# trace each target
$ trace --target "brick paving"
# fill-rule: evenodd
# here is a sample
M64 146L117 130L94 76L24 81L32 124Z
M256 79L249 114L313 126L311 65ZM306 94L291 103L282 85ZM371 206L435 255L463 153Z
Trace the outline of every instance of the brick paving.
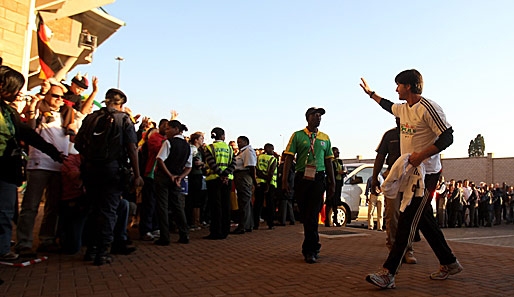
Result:
M466 270L445 281L433 281L428 278L429 273L438 269L438 262L425 240L415 244L418 265L403 265L396 280L397 289L381 290L364 281L365 275L378 269L386 257L385 233L356 228L328 228L320 226L320 230L344 230L358 233L345 236L323 236L320 262L316 264L305 264L301 255L302 225L292 226L278 227L274 230L263 229L242 235L230 235L227 240L215 241L200 239L207 234L207 230L191 232L191 243L186 245L174 243L167 247L156 246L149 242L135 241L138 250L130 256L115 256L114 263L98 267L82 260L82 255L49 255L48 261L26 267L17 268L0 265L0 276L5 282L0 288L0 296L216 296L421 296L514 296L514 247L492 246L452 240L448 242ZM507 233L513 234L514 227L510 226ZM178 235L172 234L172 240L178 240ZM454 229L447 232L458 233Z

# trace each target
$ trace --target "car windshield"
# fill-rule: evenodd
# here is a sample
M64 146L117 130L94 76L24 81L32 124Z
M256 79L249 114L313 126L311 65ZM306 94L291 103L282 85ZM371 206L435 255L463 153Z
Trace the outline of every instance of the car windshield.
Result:
M349 174L354 171L357 167L353 166L347 166L346 169L347 170L347 174Z

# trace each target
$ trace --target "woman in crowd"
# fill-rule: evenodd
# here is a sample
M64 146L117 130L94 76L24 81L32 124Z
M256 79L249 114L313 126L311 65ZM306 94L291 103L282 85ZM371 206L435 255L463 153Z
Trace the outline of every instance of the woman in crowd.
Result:
M437 216L437 220L440 228L446 228L447 226L448 221L447 210L447 202L448 190L445 183L444 177L441 175L439 179L438 184L436 191L436 196Z
M491 188L489 185L485 184L482 190L482 194L480 199L479 206L480 211L482 220L480 222L483 226L490 227L492 226L492 193Z
M470 221L469 222L468 227L479 227L478 224L478 208L479 194L477 189L475 183L471 183L471 193L469 198L467 202L469 211L469 217Z
M0 261L15 260L20 256L10 251L10 244L12 233L12 227L11 222L13 218L17 201L17 186L21 185L24 179L22 160L24 154L20 145L20 140L38 149L48 155L55 161L62 162L64 156L52 145L48 143L38 134L28 126L22 123L19 113L13 108L10 105L16 98L25 83L25 79L22 74L7 66L0 66L0 175Z
M205 205L205 199L206 195L204 186L203 171L205 163L203 155L202 155L204 139L203 133L199 132L195 132L190 137L189 142L192 150L193 166L188 178L188 198L186 202L187 216L190 218L189 222L192 230L200 230L200 222L201 212Z
M214 143L207 146L205 152L206 162L208 166L206 179L208 195L208 202L211 214L210 234L203 238L212 240L225 239L230 231L230 193L232 186L233 177L232 173L235 167L235 159L233 150L229 145L224 142L225 138L225 133L222 128L216 127L211 132L211 138L214 139Z
M455 185L455 183L452 179L449 190L448 195L449 195L448 202L449 205L448 210L448 227L453 229L456 225L460 227L462 223L462 204L461 206L462 198L462 193L458 185Z
M514 194L514 187L510 186L507 191L506 195L505 196L505 204L507 208L507 224L509 224L514 223L514 202L513 198Z

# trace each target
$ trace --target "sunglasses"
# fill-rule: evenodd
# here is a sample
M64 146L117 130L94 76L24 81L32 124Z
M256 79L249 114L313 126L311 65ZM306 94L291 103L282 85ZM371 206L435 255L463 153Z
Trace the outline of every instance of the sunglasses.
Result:
M62 95L55 94L51 94L52 97L58 99L64 99L64 96Z

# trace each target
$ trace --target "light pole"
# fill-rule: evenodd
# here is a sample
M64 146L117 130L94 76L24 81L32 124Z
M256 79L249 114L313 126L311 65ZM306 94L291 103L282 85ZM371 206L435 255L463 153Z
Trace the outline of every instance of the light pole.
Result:
M124 61L124 58L119 56L114 59L118 61L118 72L117 87L119 90L120 76L120 71L121 61Z

